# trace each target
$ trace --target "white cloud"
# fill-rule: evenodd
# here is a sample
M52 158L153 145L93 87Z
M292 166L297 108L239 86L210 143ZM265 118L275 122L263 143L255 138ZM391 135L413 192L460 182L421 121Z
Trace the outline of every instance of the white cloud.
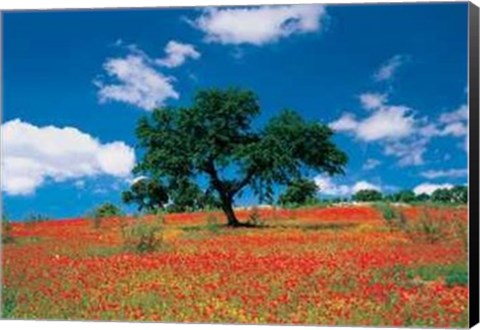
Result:
M429 140L425 138L415 138L410 140L402 141L398 141L386 144L384 151L386 155L392 155L398 157L398 164L401 166L420 165L424 163L423 155L427 151L427 147Z
M368 110L377 109L383 106L387 101L387 95L385 94L373 93L365 93L360 95L360 101L363 107Z
M330 128L336 131L355 131L358 127L359 124L354 115L350 113L344 113L339 119L329 124Z
M416 195L419 195L424 193L428 195L431 195L435 190L440 189L449 189L453 187L453 185L448 183L442 184L422 183L414 188L413 191Z
M468 170L466 169L449 169L447 170L431 170L425 171L421 173L421 176L429 179L433 179L445 177L449 177L453 178L458 177L464 177L468 175Z
M395 55L379 68L379 70L374 74L374 78L378 81L384 81L392 79L394 75L400 66L404 63L405 59L405 57L401 55Z
M214 42L224 44L250 44L258 46L275 42L282 38L288 37L295 34L311 33L320 30L322 26L322 21L326 16L326 11L324 6L314 5L259 6L261 7L239 8L208 8L191 24L206 34L205 39L208 42Z
M468 107L465 103L464 105L462 105L456 110L442 114L439 119L440 122L446 124L450 124L456 122L463 121L467 121L468 119Z
M378 186L370 183L366 181L362 181L355 183L352 188L352 193L354 194L362 190L371 190L382 191L382 189Z
M95 138L72 127L59 128L54 126L39 127L16 119L2 124L1 132L3 152L2 165L2 190L11 195L26 195L31 194L48 179L59 182L67 180L99 175L108 175L118 177L128 177L135 163L135 155L133 149L122 142L115 142L103 144Z
M131 54L123 58L115 58L107 60L104 64L103 67L109 77L113 78L117 83L110 84L99 81L94 82L99 89L98 95L101 102L112 101L117 101L131 104L149 111L164 105L165 101L170 98L178 100L179 96L172 85L173 77L166 76L153 68L148 58L139 54Z
M371 170L375 168L381 164L382 162L376 159L372 159L370 158L369 160L368 158L363 166L363 169L366 170Z
M181 43L173 40L168 42L165 48L166 57L155 61L157 64L171 68L180 66L189 58L193 59L197 59L201 56L199 52L195 49L193 45Z
M353 133L358 139L367 142L381 140L395 140L404 137L409 136L412 132L414 128L415 120L410 114L410 108L403 106L382 106L363 120L357 120L350 114L345 114L339 119L328 126L337 131L344 131Z
M322 175L317 175L314 179L314 181L318 187L321 194L332 196L346 196L354 194L360 190L369 189L373 189L381 192L381 188L378 186L370 183L366 181L362 181L356 182L353 186L345 185L337 185L330 177Z
M322 194L334 196L345 196L351 194L351 189L349 186L345 185L337 185L333 182L331 178L321 175L319 175L314 178L314 181L319 189L320 193Z

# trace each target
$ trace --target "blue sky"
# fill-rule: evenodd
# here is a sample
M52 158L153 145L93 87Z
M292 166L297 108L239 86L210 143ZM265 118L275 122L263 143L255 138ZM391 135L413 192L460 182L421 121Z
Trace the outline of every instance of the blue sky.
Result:
M4 91L2 133L2 192L4 209L12 219L21 219L33 211L57 218L79 216L103 201L120 202L120 193L131 181L130 169L139 158L134 131L137 121L154 107L188 105L195 90L200 88L238 86L253 89L259 97L262 109L259 125L284 108L295 109L306 118L330 125L336 132L335 141L351 157L344 177L327 178L320 174L314 178L320 187L321 196L346 196L362 188L376 188L388 193L405 188L428 193L437 187L467 183L467 3L450 4L289 6L194 9L65 11L47 12L11 12L4 15L3 26ZM247 192L237 203L250 203L255 199Z

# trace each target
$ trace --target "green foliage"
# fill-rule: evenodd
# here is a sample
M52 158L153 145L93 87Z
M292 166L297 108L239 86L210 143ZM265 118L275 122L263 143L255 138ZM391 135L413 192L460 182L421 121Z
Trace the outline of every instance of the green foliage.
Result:
M362 189L364 190L360 190L354 194L353 198L355 201L362 202L374 202L381 201L383 198L382 194L378 191L373 189Z
M12 227L10 222L8 218L5 214L2 214L2 230L1 234L2 238L2 244L13 243L15 240L13 236L12 235Z
M158 251L164 248L166 245L163 238L163 229L164 219L163 214L159 213L152 219L147 219L143 217L137 217L133 224L124 223L121 227L125 250L138 253L150 253Z
M2 285L2 289L1 296L2 300L1 313L1 318L6 319L13 318L13 314L17 305L17 294L14 290L10 288L5 285Z
M414 229L414 231L419 232L423 235L427 242L434 243L440 241L444 236L444 228L446 221L437 217L435 217L429 212L428 208L424 207L422 211L419 222Z
M411 203L416 201L416 196L414 192L409 190L403 190L405 191L401 191L395 194L395 200L396 202L407 203Z
M424 193L420 194L416 196L416 201L419 202L423 203L426 202L430 200L430 196L428 194Z
M431 196L431 200L436 203L455 204L466 204L468 201L468 186L455 186L449 189L445 188L438 189L433 192Z
M132 184L129 190L122 192L122 199L124 203L129 204L133 203L137 204L138 211L154 212L155 210L163 207L167 203L169 198L167 192L166 188L158 181L146 178L141 178Z
M468 284L469 278L468 273L468 269L464 268L459 269L457 268L458 269L453 269L446 275L445 280L446 284L449 286L467 286Z
M466 186L454 186L454 187L450 189L451 199L452 197L452 202L458 204L467 204L468 202L468 187Z
M220 228L220 226L218 218L216 215L209 213L206 219L207 223L207 225L206 227L208 231L215 234L219 232Z
M114 204L110 203L111 202L107 202L100 205L90 212L88 216L92 218L94 227L98 229L101 225L102 221L106 218L124 216L124 214L122 210Z
M431 200L434 202L447 203L451 203L452 201L452 196L450 190L451 189L443 188L442 189L438 189L433 192L431 196Z
M438 265L430 265L422 266L417 268L409 269L405 272L410 279L420 278L424 281L433 281L439 278L444 278L447 285L452 286L461 285L459 286L464 286L468 285L468 268L466 264L462 263L460 264Z
M296 207L304 205L313 204L317 201L316 197L318 189L316 183L310 180L306 179L300 178L289 183L285 192L279 196L279 201L280 205L285 206L292 206Z
M233 210L233 200L246 186L250 186L261 201L272 199L274 183L288 184L292 178L299 177L303 170L310 169L332 175L342 173L347 160L346 154L339 150L331 140L333 132L328 126L315 122L306 122L294 111L286 110L270 120L263 129L253 129L253 121L260 113L259 101L252 91L238 89L211 89L199 91L194 98L193 103L190 107L156 109L150 117L144 117L139 121L136 131L140 146L144 151L143 159L138 163L133 172L162 180L172 196L182 196L182 183L187 182L195 182L200 175L209 178L209 187L204 193L215 197L227 217L229 225L239 225ZM226 169L236 169L235 174Z
M382 215L384 219L385 220L389 223L393 221L393 220L397 218L397 214L395 210L391 205L392 204L388 203L382 202L384 203L376 203L374 206Z
M211 191L202 191L198 185L188 180L183 180L185 181L177 182L174 186L170 186L172 203L168 208L168 211L173 213L180 212L192 212L207 209L215 209L221 206L218 200Z

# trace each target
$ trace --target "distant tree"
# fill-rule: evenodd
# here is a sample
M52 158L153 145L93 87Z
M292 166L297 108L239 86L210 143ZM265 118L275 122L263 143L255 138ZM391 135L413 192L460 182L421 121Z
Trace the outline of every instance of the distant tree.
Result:
M383 196L383 200L387 202L397 202L397 198L398 198L397 194L390 194Z
M381 193L381 192L378 191L373 189L363 189L365 190L360 190L354 194L353 198L355 201L364 202L368 202L381 201L383 197Z
M453 198L451 190L447 188L442 188L434 191L431 196L431 200L434 202L445 203L451 203L453 200Z
M430 200L430 196L429 195L425 193L420 193L422 194L416 195L416 201L421 202L426 202Z
M94 209L93 214L94 217L103 218L109 217L120 216L124 215L124 214L121 209L116 206L116 205L109 202L107 202L100 205Z
M284 206L293 205L298 206L303 205L314 202L316 198L318 187L316 183L307 179L301 178L291 182L287 187L285 192L279 196L279 203Z
M467 204L468 202L468 187L466 186L457 185L450 189L452 200L454 203L463 204Z
M150 117L144 117L139 121L136 132L140 146L144 151L143 159L137 164L134 172L157 178L167 187L169 192L179 189L180 183L189 180L195 183L200 176L208 180L208 191L214 193L231 226L241 226L233 210L233 201L249 185L255 194L262 200L272 198L274 183L286 185L294 178L300 178L303 172L308 169L333 175L342 173L347 160L346 154L338 149L331 139L333 132L328 126L315 122L306 122L294 111L285 110L269 120L264 128L253 127L253 119L260 114L260 108L257 98L251 91L235 89L220 90L212 89L199 91L194 98L193 104L189 107L172 108L168 107L154 110Z
M122 199L124 203L129 204L133 203L137 204L138 211L152 212L163 207L169 200L166 188L158 181L147 178L143 178L138 180L131 185L130 189L122 193Z
M416 196L414 192L409 190L404 190L399 192L398 192L395 197L395 201L405 203L411 203L415 201L416 200Z

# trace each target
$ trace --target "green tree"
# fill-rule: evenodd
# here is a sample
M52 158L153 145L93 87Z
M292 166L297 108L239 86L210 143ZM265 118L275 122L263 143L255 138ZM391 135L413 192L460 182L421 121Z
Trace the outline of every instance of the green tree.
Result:
M107 202L102 204L95 208L93 212L93 216L99 218L104 218L109 217L120 216L124 215L124 214L121 209L114 204L110 203L111 202Z
M416 196L416 201L421 202L426 202L430 200L430 196L429 195L425 193L422 193Z
M285 192L279 196L279 203L284 206L291 205L297 206L306 204L315 201L318 189L317 183L307 179L301 178L291 182L287 187Z
M178 212L195 211L205 209L217 208L221 206L213 194L208 190L204 191L196 184L190 181L186 180L182 182L171 188L171 198L172 202L168 208L170 212Z
M249 185L260 200L271 200L275 183L286 185L293 179L301 177L306 170L313 170L331 175L341 174L347 161L347 155L339 150L331 140L333 133L327 126L316 122L305 122L295 111L285 110L269 120L264 128L253 128L253 121L260 113L260 107L256 96L249 90L230 89L224 90L211 89L199 91L196 95L191 106L176 108L166 107L154 110L151 116L142 118L139 122L136 131L140 147L144 150L143 158L137 165L133 172L162 180L170 192L179 187L179 183L188 180L195 182L201 177L206 178L209 186L207 190L215 194L231 226L240 226L233 209L233 201Z
M437 189L433 192L431 196L431 200L434 202L445 203L451 203L452 201L452 193L450 189L446 188L440 188L442 189Z
M132 184L129 190L122 193L122 198L123 202L129 204L133 203L137 204L138 211L143 211L152 212L159 208L163 208L169 199L166 188L159 183L161 182L146 178L141 178Z
M368 202L381 201L383 197L381 193L379 191L372 189L362 189L364 190L360 190L354 194L353 198L355 201L364 202Z
M395 201L405 203L411 203L415 201L416 200L416 196L414 192L409 190L405 190L398 192L395 196Z
M452 200L454 203L463 204L467 204L468 202L468 187L459 185L458 186L454 186L450 191L452 196Z

